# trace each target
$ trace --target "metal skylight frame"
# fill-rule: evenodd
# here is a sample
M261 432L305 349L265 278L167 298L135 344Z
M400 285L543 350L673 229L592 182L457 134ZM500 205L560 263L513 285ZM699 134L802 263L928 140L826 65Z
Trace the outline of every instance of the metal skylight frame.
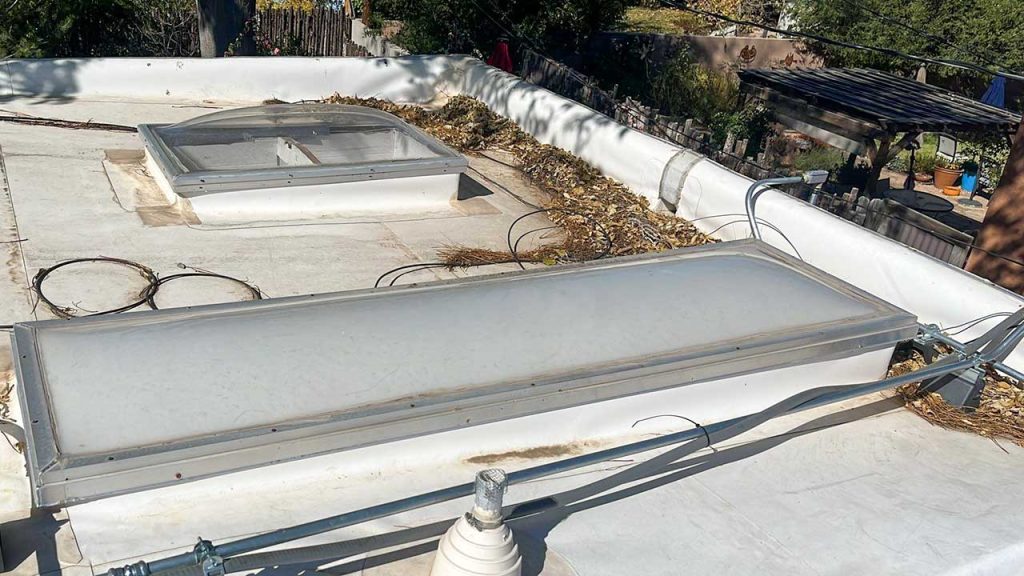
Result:
M13 340L23 413L27 420L27 456L34 500L37 505L64 505L265 465L276 462L394 441L596 402L769 370L850 357L888 348L917 334L916 317L758 241L737 241L709 246L456 281L445 281L387 290L370 290L137 313L119 316L15 324ZM62 445L57 432L61 410L55 404L51 379L59 376L48 368L44 334L85 335L114 326L132 329L191 321L196 328L207 330L221 320L283 311L309 305L322 317L328 306L377 305L392 309L404 302L421 309L432 294L463 294L489 285L506 295L515 284L556 281L567 276L633 268L654 272L660 265L724 255L734 267L741 259L774 264L856 304L862 311L850 317L849 312L760 334L708 341L699 345L673 345L670 351L609 365L605 363L454 390L399 397L290 420L183 437L155 444L139 444L111 450L77 452L74 446ZM65 390L70 376L77 386L108 386L118 378L90 375L77 362L73 373L63 372ZM153 363L143 362L138 378L152 376ZM204 405L205 398L188 396L188 404ZM72 341L60 345L79 354ZM125 421L108 425L98 421L96 425L132 426ZM142 409L129 400L126 409ZM750 284L755 293L764 288ZM302 358L291 359L301 367Z
M278 104L220 111L176 124L139 124L138 130L145 147L174 192L187 198L220 192L355 182L371 180L463 173L469 166L465 157L421 130L393 115L373 108L338 104ZM230 125L230 120L275 115L295 117L358 116L375 120L376 124L354 125L347 128L356 134L360 128L394 130L429 149L436 157L374 162L228 170L207 170L190 167L188 161L174 150L162 133L168 129L187 130L244 130Z

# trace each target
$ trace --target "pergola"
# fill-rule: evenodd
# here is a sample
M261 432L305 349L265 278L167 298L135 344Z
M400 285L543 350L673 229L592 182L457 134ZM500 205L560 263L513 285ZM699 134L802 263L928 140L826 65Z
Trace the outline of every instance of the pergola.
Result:
M871 69L822 68L818 69L751 69L738 71L744 91L767 102L771 107L780 123L842 150L870 158L871 171L867 186L872 191L878 179L881 169L923 132L1013 134L1021 120L1020 116L934 86Z

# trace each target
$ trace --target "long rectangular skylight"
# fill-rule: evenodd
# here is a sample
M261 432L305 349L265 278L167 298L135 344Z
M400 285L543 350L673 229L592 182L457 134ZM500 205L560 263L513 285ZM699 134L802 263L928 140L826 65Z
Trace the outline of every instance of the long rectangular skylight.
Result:
M73 320L22 323L15 326L14 341L23 412L28 420L28 458L37 505L59 505L323 453L406 438L754 372L857 356L889 348L916 333L915 317L763 244L745 241L460 281ZM652 284L693 298L688 302L665 302L648 296Z

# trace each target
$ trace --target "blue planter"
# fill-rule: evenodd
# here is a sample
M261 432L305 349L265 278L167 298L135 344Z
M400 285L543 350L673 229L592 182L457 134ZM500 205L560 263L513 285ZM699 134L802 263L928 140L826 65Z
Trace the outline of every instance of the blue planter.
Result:
M970 173L964 172L961 178L961 189L966 192L970 193L974 192L977 185L978 177L978 173Z

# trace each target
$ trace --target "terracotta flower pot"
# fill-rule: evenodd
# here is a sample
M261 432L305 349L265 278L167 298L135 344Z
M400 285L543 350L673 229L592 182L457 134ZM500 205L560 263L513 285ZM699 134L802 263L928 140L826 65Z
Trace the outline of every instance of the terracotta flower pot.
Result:
M914 177L915 181L922 183L931 182L933 179L933 175L924 173L915 173Z
M937 166L934 170L934 186L941 189L954 185L963 172L962 170L954 170Z

